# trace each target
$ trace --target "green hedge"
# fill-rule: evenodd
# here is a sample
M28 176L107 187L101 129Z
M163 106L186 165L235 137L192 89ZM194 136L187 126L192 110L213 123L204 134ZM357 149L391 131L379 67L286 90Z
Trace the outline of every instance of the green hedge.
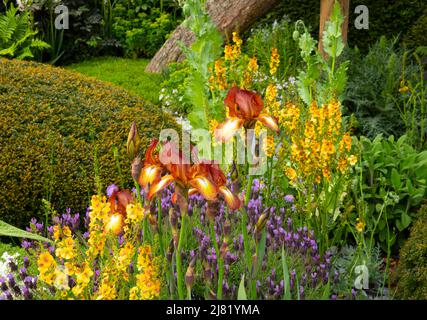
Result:
M418 211L418 218L411 229L411 233L410 236L400 251L400 260L398 270L398 283L396 297L400 299L423 300L427 300L427 205L425 205Z
M104 189L110 183L119 183L120 179L112 149L113 145L118 148L123 179L125 184L131 185L130 164L125 153L127 136L132 121L137 121L143 144L147 145L152 137L157 137L161 128L178 127L173 119L160 111L158 107L152 105L116 86L70 71L43 64L1 59L0 65L0 219L16 225L26 225L30 217L38 215L42 212L42 199L50 197L55 209L61 211L68 207L84 212L90 195L95 192L94 173L94 150L97 149L101 180Z

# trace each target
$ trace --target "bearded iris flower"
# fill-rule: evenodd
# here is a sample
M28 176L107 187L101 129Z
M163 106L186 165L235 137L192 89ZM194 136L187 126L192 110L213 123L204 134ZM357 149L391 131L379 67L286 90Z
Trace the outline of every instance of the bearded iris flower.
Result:
M273 117L265 113L262 113L264 103L260 95L254 92L238 88L234 85L229 91L224 101L229 110L229 115L228 119L217 127L216 134L216 139L224 142L228 141L240 128L244 127L247 129L253 129L257 121L258 121L272 130L279 133L279 128L277 120Z
M172 200L176 202L180 196L184 196L188 194L200 193L207 201L216 201L221 194L228 205L232 209L238 209L240 206L240 201L238 197L230 191L226 185L226 178L218 164L208 162L202 162L197 159L197 154L193 154L194 163L188 162L183 153L173 146L171 142L166 142L161 151L164 154L155 154L155 150L158 143L157 139L153 141L148 149L147 149L144 166L141 171L138 181L144 189L148 191L148 199L151 200L153 196L173 183L175 184L175 193ZM159 160L162 159L161 155L170 159L176 159L170 163L163 163Z

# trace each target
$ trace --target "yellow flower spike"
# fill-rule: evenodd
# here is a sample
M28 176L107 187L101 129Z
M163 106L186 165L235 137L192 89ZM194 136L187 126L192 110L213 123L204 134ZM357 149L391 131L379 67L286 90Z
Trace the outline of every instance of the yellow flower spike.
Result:
M232 39L236 46L240 47L241 46L243 42L239 37L237 32L233 32L232 35Z
M252 73L256 73L257 72L259 68L257 58L255 57L251 57L253 58L250 58L248 65L247 70Z
M270 63L270 73L273 77L277 72L277 70L280 63L280 56L278 53L278 52L277 48L273 48L271 52Z
M285 173L287 177L291 180L295 180L297 176L295 169L294 169L290 167L289 167L285 169Z
M60 225L55 225L53 228L53 237L55 241L58 241L60 237L61 233Z

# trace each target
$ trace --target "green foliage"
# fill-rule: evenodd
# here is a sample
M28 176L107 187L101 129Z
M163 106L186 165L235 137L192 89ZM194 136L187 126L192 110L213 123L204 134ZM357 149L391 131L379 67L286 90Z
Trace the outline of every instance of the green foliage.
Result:
M362 162L358 166L359 177L354 177L355 204L360 215L366 219L367 229L373 231L383 249L387 250L387 242L390 241L390 246L396 242L400 247L405 237L405 232L413 220L416 209L420 206L421 202L427 195L427 151L418 152L406 142L405 135L396 141L392 135L388 140L379 135L372 141L365 137L360 137L360 145L362 157ZM362 197L356 194L361 191Z
M0 257L2 256L4 252L6 252L10 255L14 255L16 253L20 253L18 254L22 256L25 255L25 249L21 248L22 247L12 245L7 243L2 243L0 240Z
M192 107L191 101L188 99L188 95L185 94L186 89L189 85L190 80L188 76L190 72L190 68L186 59L182 63L173 63L169 64L165 73L166 80L161 84L161 90L160 94L159 99L166 108L170 111L180 115L186 115L191 111Z
M386 0L351 0L349 10L349 19L348 42L349 46L353 47L357 46L362 52L367 52L370 46L374 44L382 35L401 35L400 39L405 43L406 34L416 42L411 42L414 47L422 44L422 39L425 38L425 32L416 33L410 30L420 28L420 20L425 14L426 3L422 0L396 0L392 1ZM320 7L320 1L314 2L311 0L283 0L275 9L270 21L272 21L279 16L287 15L291 21L303 20L308 27L313 37L318 38ZM354 22L358 15L355 11L355 8L360 5L364 5L368 7L369 11L369 29L356 29Z
M10 3L9 7L4 14L0 13L0 56L5 56L11 58L16 58L21 60L25 59L34 58L34 51L42 51L49 48L48 44L35 37L39 31L33 30L31 23L29 14L27 11L19 12L19 8ZM7 2L5 2L5 6L7 6Z
M407 61L408 66L404 67L404 52L400 49L396 48L396 39L388 40L383 36L376 44L372 46L366 55L361 54L357 49L350 52L349 80L346 89L344 103L350 113L354 113L360 124L361 134L373 138L378 134L400 136L405 133L405 125L403 120L399 113L398 106L406 101L407 97L399 93L400 80L406 79L410 79L414 84L419 82L419 67Z
M383 261L382 252L379 246L374 246L367 254L361 251L357 246L345 245L336 253L336 257L334 261L334 265L338 270L341 275L341 278L338 287L340 292L349 292L354 286L355 280L357 276L354 269L358 266L366 266L369 274L369 290L360 292L360 296L366 298L367 294L376 296L382 293L382 288L384 275L383 266Z
M301 62L298 45L292 38L294 30L294 24L285 17L279 20L276 20L272 23L259 23L256 28L252 29L248 35L246 43L244 47L244 52L251 56L256 56L260 66L269 66L270 60L270 55L272 48L277 48L282 62L279 66L277 73L278 78L287 78L296 74L296 71Z
M127 1L118 2L115 6L113 11L114 17L114 22L112 26L114 36L120 42L124 49L127 56L135 58L140 57L150 57L154 55L164 42L171 31L173 31L178 24L179 20L174 19L170 13L163 12L158 8L149 6L143 1Z
M398 281L396 297L400 299L423 300L427 300L427 205L423 205L417 213L417 220L412 226L410 235L408 239L405 243L400 252L400 259L397 276L398 276Z
M191 125L195 128L200 128L209 129L209 119L215 118L216 111L209 103L209 67L220 54L223 40L219 32L206 12L204 1L200 0L187 0L183 8L184 13L186 17L185 24L195 35L196 39L189 48L181 44L182 49L186 55L188 63L190 67L189 84L186 90L187 99L192 103L192 111L187 115Z
M347 80L347 75L348 61L344 61L339 64L337 59L343 54L344 45L341 32L341 27L343 20L339 4L336 2L331 15L330 20L326 21L323 36L323 46L327 59L323 58L317 48L317 42L310 34L302 21L297 21L293 37L298 44L301 51L301 55L306 67L300 70L297 78L298 90L301 99L309 106L314 99L320 105L328 102L333 98L342 99L341 96L345 88Z
M120 86L132 93L138 95L151 102L156 103L158 102L160 88L163 78L161 75L145 72L145 68L149 61L144 59L136 59L138 60L113 57L99 57L70 65L69 68L89 76L94 77L100 80L110 82Z
M41 64L4 60L0 62L1 75L0 80L0 118L4 121L0 122L0 179L2 183L0 187L0 219L17 226L22 226L33 216L41 216L42 199L50 199L54 208L60 212L69 206L83 214L90 196L94 191L94 151L96 147L101 182L104 187L112 183L119 183L120 179L117 172L113 150L113 146L117 147L125 185L132 186L129 161L126 156L126 140L131 123L136 120L144 149L152 138L157 136L161 128L176 128L175 122L154 106L134 96L119 88L73 72Z
M415 22L414 22L412 26L403 38L403 42L406 47L412 48L416 48L419 46L427 46L427 7Z

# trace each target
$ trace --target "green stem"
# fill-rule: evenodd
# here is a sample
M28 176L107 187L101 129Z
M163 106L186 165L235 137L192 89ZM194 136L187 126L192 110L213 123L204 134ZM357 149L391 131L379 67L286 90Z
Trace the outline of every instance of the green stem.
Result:
M218 278L217 295L217 299L222 299L222 286L224 270L223 265L223 260L221 256L218 244L216 240L216 235L214 227L215 223L214 221L210 221L210 229L211 239L213 243L218 261Z
M162 209L161 202L161 198L160 194L157 198L158 217L158 229L160 248L162 256L163 258L165 254L165 253L163 241L162 222Z
M177 280L177 282L178 296L180 300L184 300L184 283L182 267L181 251L183 247L183 244L185 240L185 233L187 218L187 213L185 212L181 212L181 227L179 235L178 244L175 254L176 256Z

